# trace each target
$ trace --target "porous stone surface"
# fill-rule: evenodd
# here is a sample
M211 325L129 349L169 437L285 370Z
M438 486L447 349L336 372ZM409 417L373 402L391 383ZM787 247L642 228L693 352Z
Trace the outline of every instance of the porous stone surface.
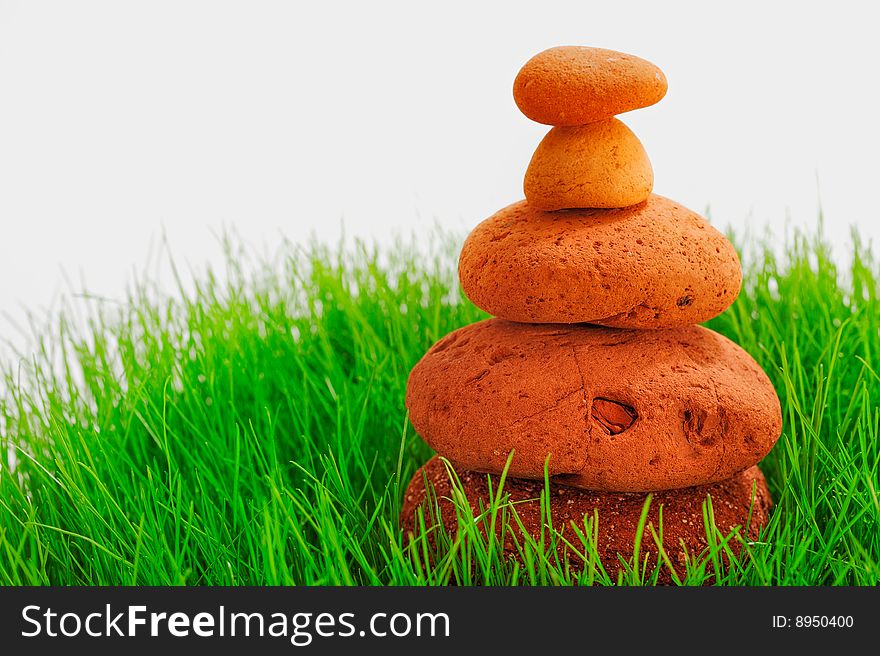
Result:
M653 329L701 323L721 313L733 303L739 293L742 273L738 257L731 243L701 216L673 201L653 193L644 203L620 209L581 209L547 212L536 208L527 201L516 202L480 223L467 238L460 254L459 275L462 289L471 301L491 315L511 320L534 323L593 323L614 327Z
M663 98L667 90L667 81L661 70L653 64L636 56L607 49L579 46L561 46L548 49L532 57L522 68L515 79L513 93L516 104L527 117L540 123L557 126L570 126L581 125L609 118L622 113L654 104Z
M540 143L532 158L524 178L524 192L529 205L538 209L550 211L568 208L621 208L644 202L650 196L653 186L653 170L642 144L631 130L616 118L581 126L552 128Z
M641 560L647 556L649 567L653 568L658 556L656 541L649 527L653 527L657 537L661 535L660 510L662 506L662 545L673 568L680 577L685 571L686 553L697 557L708 547L702 505L710 496L715 525L724 537L736 529L744 540L755 540L768 519L772 503L765 479L758 467L754 466L715 484L653 493L639 550ZM549 506L552 526L580 550L582 543L572 524L584 534L597 536L596 549L602 565L613 578L621 567L618 555L631 560L636 542L637 529L647 495L642 493L619 493L588 491L550 483ZM458 531L457 514L453 505L452 485L445 463L435 456L413 476L404 496L400 520L405 534L417 534L416 511L422 506L427 529L442 524L452 535ZM539 500L544 488L543 482L506 478L501 495L508 495L527 534L540 540L542 526L549 525ZM498 476L456 469L472 515L479 518L482 511L490 505L489 478L496 496L500 483ZM518 557L514 535L508 533L502 547L509 556ZM425 502L429 497L439 500L440 517L434 516ZM598 514L598 531L587 531L584 518L592 518ZM569 552L568 557L575 569L583 565L583 560ZM668 584L672 578L667 566L661 570L660 580ZM734 538L727 543L734 553L740 553L741 543ZM511 525L518 539L522 533L514 520ZM565 544L559 540L560 557L565 557ZM427 494L426 481L432 492ZM500 520L496 524L500 536Z
M430 446L464 470L501 473L512 450L511 477L543 479L546 460L553 481L590 490L642 492L719 482L760 461L769 451L781 434L781 408L774 389L760 366L741 347L711 330L697 326L659 331L621 330L588 325L534 325L491 319L459 328L436 343L410 372L405 401L415 430Z

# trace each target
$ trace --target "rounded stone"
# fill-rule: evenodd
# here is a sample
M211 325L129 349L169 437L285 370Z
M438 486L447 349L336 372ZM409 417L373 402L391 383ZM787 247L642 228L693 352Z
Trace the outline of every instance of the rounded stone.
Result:
M679 577L684 576L686 559L704 555L708 546L702 507L710 497L715 526L724 537L735 531L745 540L758 540L761 528L767 523L772 503L765 479L758 467L752 467L715 484L654 493L651 500L639 549L640 563L646 558L649 573L657 562L658 550L654 534L661 535L660 511L662 507L662 546L670 562L660 567L659 581L671 583L670 564ZM573 545L576 551L566 548L564 540L557 540L559 556L577 570L585 566L581 553L583 542L577 532L596 536L595 548L604 569L614 581L621 567L619 556L631 561L642 511L647 495L640 493L614 493L587 491L551 483L549 487L549 518L554 529ZM456 497L445 462L435 457L415 473L404 495L400 519L405 535L418 535L417 510L422 508L429 541L434 534L433 528L443 525L447 533L455 536L459 525L452 499ZM507 496L524 530L513 519L504 535L503 548L508 557L521 558L516 542L522 542L523 531L537 541L548 534L546 513L542 515L541 500L544 483L507 477L501 492ZM479 518L490 503L489 478L496 495L500 484L499 477L458 469L456 473L473 516ZM733 553L740 555L742 543L736 537L726 543ZM428 498L437 499L440 516L436 516L426 502ZM591 532L584 526L598 513L598 526ZM477 518L478 527L486 534L486 524ZM496 522L496 531L501 539L501 520ZM432 489L429 497L425 483Z
M463 291L474 304L492 315L515 321L535 323L593 323L615 327L640 328L667 328L704 322L726 310L739 294L742 273L736 251L727 239L702 217L669 199L652 194L645 203L618 209L585 209L544 212L524 200L506 207L478 225L467 238L460 254L459 275Z
M781 434L781 409L774 388L761 367L739 346L717 333L699 326L656 331L631 331L587 325L532 325L492 319L461 327L436 343L410 372L405 401L415 430L433 449L463 469L500 474L512 452L510 476L542 480L546 468L554 482L594 490L637 492L670 489L717 482L759 462L770 450Z
M663 98L667 89L667 81L661 70L653 64L634 55L598 48L578 46L562 46L548 49L532 57L520 70L514 82L513 93L516 104L528 118L543 124L559 126L577 126L609 118L622 113L654 104Z
M552 128L540 143L531 160L524 179L524 192L529 205L538 209L550 211L568 208L621 208L644 202L650 196L653 186L653 171L646 152L635 134L619 120L613 118L581 126Z

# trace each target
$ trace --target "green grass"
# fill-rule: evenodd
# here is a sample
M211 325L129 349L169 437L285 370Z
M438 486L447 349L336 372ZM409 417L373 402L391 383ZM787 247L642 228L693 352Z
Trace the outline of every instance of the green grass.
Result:
M434 240L429 258L407 241L381 251L363 245L336 248L283 246L275 259L248 257L229 241L229 274L201 276L194 290L182 286L169 297L145 281L122 304L79 299L39 333L35 352L7 362L0 385L0 584L220 584L490 584L653 583L659 573L636 559L614 577L600 567L591 546L595 522L588 517L572 546L587 564L573 569L555 556L559 534L548 529L536 540L520 540L520 559L504 559L495 531L480 532L479 526L515 527L517 518L501 489L475 523L459 498L462 532L409 543L396 526L403 486L431 452L408 425L403 402L407 372L432 343L455 328L485 316L458 295L455 269L458 241L442 234ZM821 236L795 236L785 245L783 258L762 242L749 244L743 293L731 309L709 325L738 342L764 366L782 399L784 436L763 463L777 506L761 538L738 560L723 557L739 535L721 536L712 529L710 506L706 510L711 548L693 558L681 582L731 584L875 585L880 581L880 435L880 272L867 249L858 244L842 272L837 269Z

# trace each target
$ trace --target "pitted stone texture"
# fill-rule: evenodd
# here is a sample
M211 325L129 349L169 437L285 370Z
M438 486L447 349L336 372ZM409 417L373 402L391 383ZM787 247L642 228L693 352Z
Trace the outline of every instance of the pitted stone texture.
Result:
M642 144L627 126L617 119L610 119L582 126L554 128L545 136L534 153L524 178L524 192L530 206L548 211L570 208L621 208L644 202L650 196L653 186L653 170Z
M667 89L667 81L661 70L653 64L636 56L611 50L580 46L561 46L548 49L534 56L522 68L515 79L513 93L516 104L528 118L544 124L558 126L576 126L603 120L622 113L654 104L664 97Z
M662 506L662 544L673 568L680 577L685 573L686 551L692 556L698 556L708 547L702 509L707 497L711 497L715 525L724 536L736 530L744 540L756 540L770 513L771 499L765 479L758 467L752 467L715 484L653 493L640 548L640 561L647 556L649 572L656 562L658 552L650 527L660 536L659 512ZM580 550L581 542L572 524L585 533L585 518L591 518L598 512L597 552L602 565L614 580L621 565L617 554L631 560L646 494L587 491L550 483L549 505L553 528ZM418 507L422 506L428 531L441 523L453 535L458 529L456 512L452 504L452 486L444 463L436 457L415 473L405 493L400 520L405 534L417 533L415 519ZM543 483L507 477L503 489L511 501L526 533L539 541L543 524L539 499L544 488ZM486 474L463 470L456 470L474 517L488 507L489 491ZM441 517L433 517L423 504L428 497L425 485L426 480L439 503ZM575 553L565 553L565 542L559 540L560 558L567 557L576 570L584 564ZM520 557L513 536L509 535L502 546L509 557ZM659 581L670 584L673 576L665 566L660 571ZM735 553L740 554L742 544L735 538L726 544ZM500 482L497 476L491 476L493 488L497 493ZM519 532L518 525L514 522L514 531ZM501 521L496 523L499 534Z
M607 326L648 329L691 325L706 321L727 309L738 296L742 276L738 256L730 242L698 214L662 196L651 195L645 203L621 209L587 209L544 212L523 201L506 207L478 225L467 238L460 254L459 275L463 291L474 304L492 315L510 320L533 323L594 323Z
M515 452L509 474L514 477L542 479L546 460L556 482L592 490L639 492L671 489L718 482L760 461L770 450L781 434L781 409L776 393L764 371L743 349L721 335L699 326L658 331L632 331L591 326L533 325L491 319L460 328L437 342L411 371L407 388L406 404L416 431L439 453L463 469L500 474L511 451Z

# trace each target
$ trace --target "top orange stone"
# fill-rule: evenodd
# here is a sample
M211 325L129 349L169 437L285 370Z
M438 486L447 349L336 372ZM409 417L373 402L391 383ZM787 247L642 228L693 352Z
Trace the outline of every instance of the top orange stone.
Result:
M562 46L546 50L531 58L522 68L515 79L513 91L515 101L520 110L529 118L540 123L557 126L576 126L607 119L619 114L654 104L664 97L667 89L667 79L657 66L639 57L611 50L578 46Z

